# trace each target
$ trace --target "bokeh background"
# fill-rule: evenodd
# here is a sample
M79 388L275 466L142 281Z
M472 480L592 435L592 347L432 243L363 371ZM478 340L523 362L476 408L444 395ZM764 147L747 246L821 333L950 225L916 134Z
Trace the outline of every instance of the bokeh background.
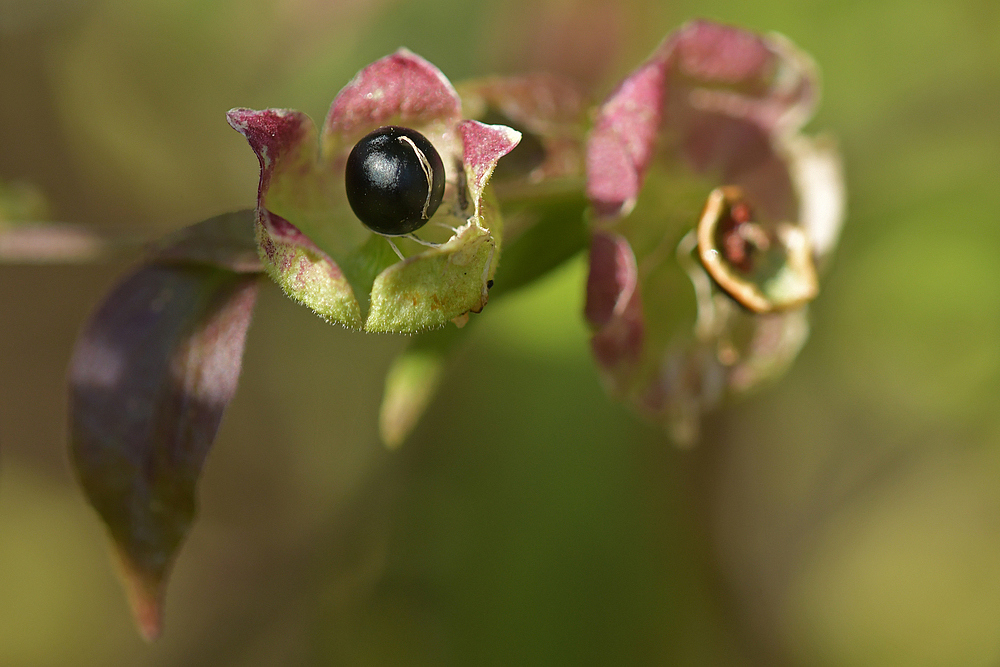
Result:
M684 452L605 397L590 361L581 313L584 263L575 259L532 288L490 305L446 373L444 387L410 441L395 454L379 445L375 426L383 373L403 339L359 335L330 327L268 286L261 293L241 382L201 481L201 517L177 563L167 599L165 635L152 646L138 638L109 559L103 529L75 484L67 462L64 374L73 339L85 316L129 262L69 267L0 266L0 665L324 665L557 664L849 666L1000 665L1000 74L1000 3L990 0L916 3L905 0L493 1L291 0L0 0L0 182L30 182L47 196L51 218L156 235L254 202L258 166L245 141L224 122L229 107L293 107L321 119L337 90L363 65L406 44L453 78L545 68L571 75L599 99L675 26L696 15L786 34L821 63L825 96L810 131L827 130L839 137L847 167L850 211L840 247L814 309L812 338L787 377L709 418L700 447Z

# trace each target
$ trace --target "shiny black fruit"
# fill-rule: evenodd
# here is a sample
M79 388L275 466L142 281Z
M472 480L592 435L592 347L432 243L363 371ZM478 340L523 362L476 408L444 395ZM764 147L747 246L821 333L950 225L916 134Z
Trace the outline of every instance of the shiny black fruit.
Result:
M347 160L345 177L347 197L353 211L363 224L376 233L388 236L397 236L410 233L423 226L435 213L442 201L445 187L445 172L441 157L427 138L412 129L394 126L384 126L365 136L354 146Z

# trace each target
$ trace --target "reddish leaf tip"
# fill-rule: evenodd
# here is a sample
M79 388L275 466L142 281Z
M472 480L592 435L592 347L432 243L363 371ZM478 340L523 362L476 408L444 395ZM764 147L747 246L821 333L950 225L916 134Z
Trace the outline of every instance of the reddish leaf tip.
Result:
M163 624L164 583L161 575L144 570L128 556L124 550L117 548L120 576L124 584L134 620L143 639L149 642L155 641L162 634Z
M325 130L336 135L351 135L371 126L384 124L394 117L407 124L418 124L436 120L457 121L461 114L461 102L453 86L440 70L428 61L402 47L394 53L370 64L359 72L339 93L332 104L325 125Z
M759 78L769 71L775 60L775 55L761 36L743 29L702 19L688 22L677 32L676 49L678 66L688 76L698 79L720 82L737 83Z
M629 213L638 195L647 168L652 158L663 110L665 90L664 86L665 62L656 56L627 77L601 107L588 143L587 156L587 193L598 214L602 216L615 216Z
M516 147L521 139L521 132L502 125L489 125L473 120L462 121L458 126L464 145L464 163L472 170L473 178L469 185L477 199L495 169L497 161Z
M638 269L635 257L627 241L619 235L598 232L593 235L590 253L590 270L587 282L587 297L585 307L585 316L590 323L596 327L606 326L613 317L622 315L626 306L632 299L638 285Z
M590 270L587 282L585 317L595 329L591 344L596 360L610 374L616 383L623 381L630 373L643 348L645 335L645 328L636 258L627 240L620 235L598 232L593 235L590 253Z
M260 160L262 168L270 169L279 157L300 144L313 127L311 119L304 113L288 109L267 109L259 111L245 108L234 108L227 113L227 120L231 126L245 137Z

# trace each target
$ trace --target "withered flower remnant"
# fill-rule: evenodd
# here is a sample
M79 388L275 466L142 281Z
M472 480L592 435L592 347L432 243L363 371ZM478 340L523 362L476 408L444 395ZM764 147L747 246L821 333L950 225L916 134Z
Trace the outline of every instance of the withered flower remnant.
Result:
M664 424L681 444L695 441L701 415L728 394L742 392L781 372L793 360L809 333L805 306L818 292L817 272L834 247L842 220L844 196L839 155L829 139L807 137L800 132L818 100L818 79L814 63L782 36L765 36L705 21L694 21L669 36L645 63L628 76L600 107L587 145L587 192L593 210L591 260L585 315L593 328L592 349L609 389L651 418Z

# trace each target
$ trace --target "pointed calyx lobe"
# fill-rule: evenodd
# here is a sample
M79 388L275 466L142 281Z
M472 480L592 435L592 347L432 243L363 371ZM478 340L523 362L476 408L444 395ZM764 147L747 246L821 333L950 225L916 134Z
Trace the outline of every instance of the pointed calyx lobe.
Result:
M745 389L787 366L805 339L807 327L802 306L817 294L816 267L834 247L841 222L843 194L839 157L828 141L812 139L799 133L819 97L813 63L781 36L763 36L704 21L689 23L667 38L647 62L630 74L599 108L587 147L587 192L595 219L586 315L594 329L593 350L611 388L646 413L670 426L681 440L695 437L698 415L729 391ZM638 267L636 286L620 278L630 261Z
M180 232L116 287L95 310L78 339L70 365L71 454L73 465L88 499L108 528L139 627L150 640L160 633L163 592L171 566L195 516L196 484L224 412L235 391L261 269L252 244L253 212L247 211L210 220Z
M486 303L487 286L498 263L502 229L497 208L484 205L483 190L498 160L516 146L521 135L510 128L461 119L461 103L454 89L437 67L403 49L364 68L335 98L320 134L309 118L297 111L233 109L228 122L247 138L261 165L256 225L260 254L268 274L292 297L331 322L369 331L412 333L441 326L469 312L479 312ZM417 234L424 241L442 244L430 249L410 238L396 238L394 246L365 228L352 211L345 194L345 161L356 142L370 132L388 124L414 129L428 139L442 158L446 183L443 203Z

